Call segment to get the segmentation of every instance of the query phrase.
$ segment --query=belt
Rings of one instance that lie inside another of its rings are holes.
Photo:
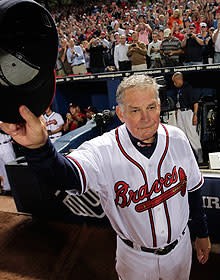
[[[5,142],[1,142],[0,145],[9,143],[11,141],[3,141]]]
[[[84,64],[86,63],[79,63],[81,64],[73,65],[73,68],[75,66],[79,66]]]
[[[188,108],[179,108],[180,111],[187,111],[191,109]]]
[[[175,248],[178,243],[180,239],[181,238],[177,239],[170,244],[164,247],[154,249],[152,248],[147,248],[143,246],[140,246],[140,250],[144,252],[151,253],[158,255],[165,255],[167,254]],[[133,242],[129,240],[125,239],[124,239],[119,236],[122,241],[127,245],[132,248],[135,248],[135,246]],[[185,227],[180,237],[182,237],[185,233],[186,227]]]
[[[54,139],[59,137],[61,136],[49,136],[50,139]]]

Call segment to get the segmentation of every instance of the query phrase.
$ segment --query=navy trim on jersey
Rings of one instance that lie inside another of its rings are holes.
[[[82,177],[83,179],[83,187],[82,192],[83,194],[86,190],[86,177],[83,169],[81,165],[73,158],[69,156],[66,156],[66,157],[75,163],[79,169]]]

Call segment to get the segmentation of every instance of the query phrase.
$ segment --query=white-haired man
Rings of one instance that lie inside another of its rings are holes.
[[[210,245],[205,218],[202,208],[200,189],[203,183],[203,179],[187,139],[183,132],[176,127],[160,124],[160,102],[157,82],[147,75],[133,75],[121,81],[116,94],[118,104],[116,111],[119,118],[124,124],[102,135],[84,143],[77,149],[70,153],[67,158],[57,152],[49,140],[45,129],[39,120],[24,106],[20,106],[20,113],[26,121],[21,127],[11,124],[1,124],[2,128],[13,136],[16,141],[25,147],[24,152],[29,166],[37,171],[41,180],[48,181],[56,188],[67,189],[74,194],[81,194],[91,188],[98,193],[104,210],[117,234],[116,269],[119,279],[134,280],[140,279],[189,280],[192,250],[188,226],[189,210],[197,230],[195,243],[198,259],[202,264],[208,260]]]

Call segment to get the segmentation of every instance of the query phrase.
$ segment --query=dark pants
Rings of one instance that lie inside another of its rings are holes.
[[[151,61],[151,68],[162,68],[163,66],[160,58],[155,58],[155,59]]]
[[[91,67],[91,73],[101,73],[105,72],[105,67]]]
[[[126,71],[131,70],[131,61],[119,61],[119,71]]]

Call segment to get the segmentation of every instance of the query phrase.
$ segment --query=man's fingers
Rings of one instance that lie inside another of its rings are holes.
[[[19,111],[22,117],[26,122],[29,125],[36,125],[34,124],[39,123],[39,119],[24,105],[22,105],[21,107],[20,105]]]
[[[1,123],[0,126],[1,129],[6,133],[11,135],[16,133],[17,131],[17,125],[15,124],[5,123]]]

